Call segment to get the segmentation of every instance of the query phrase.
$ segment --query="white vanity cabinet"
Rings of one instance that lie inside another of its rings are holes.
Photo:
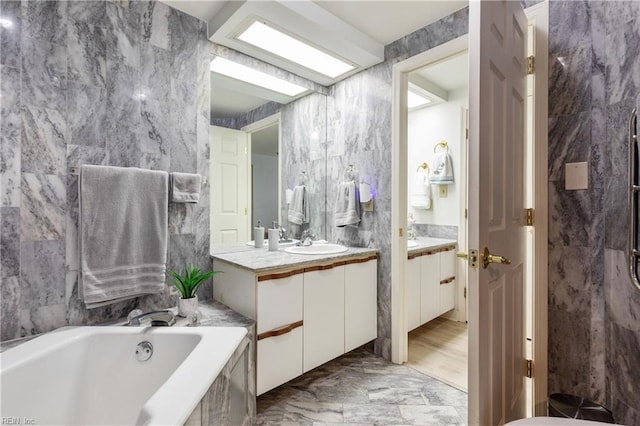
[[[300,375],[303,371],[302,349],[303,341],[303,274],[286,274],[271,274],[266,276],[258,277],[256,326],[257,334],[257,392],[260,394]]]
[[[224,271],[215,277],[213,296],[217,300],[246,316],[255,320],[257,332],[256,378],[258,395],[274,388],[377,337],[377,254],[366,254],[360,257],[334,260],[320,260],[315,264],[297,268],[285,265],[282,270],[253,271],[223,260],[214,259],[214,269]]]
[[[344,266],[327,265],[308,268],[304,274],[304,319],[303,372],[307,372],[329,360],[341,355],[345,352],[344,340],[345,330],[345,281]]]
[[[408,257],[407,282],[405,294],[407,311],[408,330],[412,330],[429,321],[455,308],[455,244],[441,248],[431,249],[409,253]]]
[[[456,259],[455,248],[453,247],[439,252],[440,258],[440,277],[439,285],[440,283],[439,314],[437,315],[447,312],[455,307],[455,298],[456,294],[455,281],[455,273]]]
[[[377,338],[377,262],[374,258],[357,259],[345,265],[345,330],[344,353],[348,352],[368,342]]]

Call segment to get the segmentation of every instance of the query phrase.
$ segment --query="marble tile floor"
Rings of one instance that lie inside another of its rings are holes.
[[[257,406],[257,425],[311,425],[315,426],[339,424],[362,425],[467,425],[467,394],[457,389],[406,366],[393,364],[363,348],[359,348],[258,397]]]

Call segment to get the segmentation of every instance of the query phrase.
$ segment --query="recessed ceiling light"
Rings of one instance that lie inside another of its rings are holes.
[[[334,78],[354,69],[355,67],[308,44],[295,38],[281,32],[261,22],[255,21],[243,32],[236,38],[291,61],[329,77]]]
[[[210,64],[210,70],[217,73],[258,86],[293,97],[307,91],[308,89],[251,68],[221,57],[215,57]]]
[[[431,100],[416,93],[410,90],[408,92],[407,104],[409,109],[418,107],[426,105],[432,102],[431,101]]]

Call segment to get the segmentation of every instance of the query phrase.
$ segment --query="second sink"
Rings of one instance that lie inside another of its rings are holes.
[[[342,245],[336,244],[329,244],[315,244],[308,246],[295,246],[286,248],[284,251],[289,253],[298,254],[318,255],[319,254],[334,254],[344,252],[348,250],[348,247]]]

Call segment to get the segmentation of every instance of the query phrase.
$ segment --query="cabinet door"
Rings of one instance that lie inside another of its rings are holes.
[[[329,269],[319,270],[304,273],[304,308],[303,371],[306,372],[344,353],[344,308],[345,304],[344,275],[344,266],[340,266]]]
[[[423,324],[435,318],[440,315],[440,252],[435,254],[425,255],[420,257],[421,265],[421,323]]]
[[[345,329],[344,352],[348,352],[376,338],[377,334],[377,260],[371,260],[367,262],[347,264],[345,268]]]
[[[410,331],[421,325],[421,262],[420,257],[419,257],[408,260],[407,277],[406,275],[407,282],[405,295],[406,299],[407,315],[407,328]]]
[[[257,334],[259,334],[279,328],[303,319],[303,274],[298,274],[293,276],[262,281],[258,281],[257,288]]]
[[[455,265],[456,263],[455,250],[451,249],[440,253],[440,298],[439,315],[449,311],[455,307],[456,284],[455,275]]]
[[[257,394],[259,395],[280,385],[302,374],[302,364],[303,326],[293,329],[287,333],[262,339],[257,342],[257,363],[256,367],[257,381]]]
[[[456,272],[455,274],[456,257],[454,248],[446,251],[442,251],[440,254],[440,280],[447,280],[451,278],[455,278]]]

